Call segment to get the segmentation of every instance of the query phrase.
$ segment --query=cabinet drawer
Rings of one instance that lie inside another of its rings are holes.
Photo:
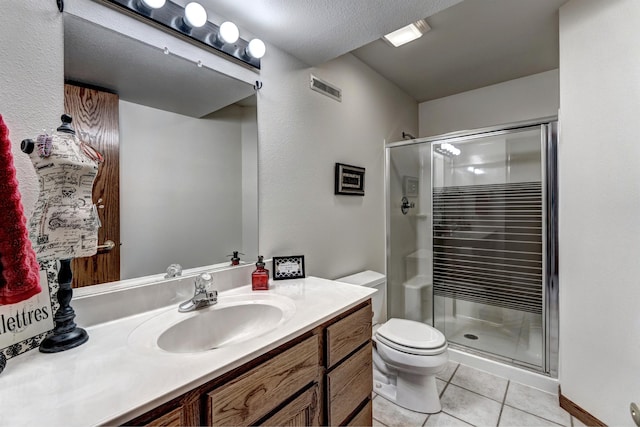
[[[373,418],[372,417],[372,402],[370,399],[367,403],[346,425],[355,427],[358,426],[371,426]]]
[[[183,412],[184,412],[182,407],[179,407],[151,421],[144,425],[150,427],[154,426],[171,427],[177,427],[182,426],[186,424],[184,419]]]
[[[267,426],[280,426],[295,427],[320,426],[319,393],[319,387],[317,383],[266,420],[260,424]]]
[[[371,338],[372,324],[372,316],[371,305],[369,304],[361,309],[342,319],[326,328],[327,356],[327,368],[330,368]]]
[[[208,393],[207,399],[208,419],[208,425],[227,425],[242,426],[251,425],[281,404],[288,398],[308,384],[317,380],[319,372],[319,337],[314,335],[226,384]]]
[[[327,387],[328,417],[329,425],[342,425],[346,418],[364,401],[370,398],[373,387],[372,354],[372,347],[370,342],[344,362],[338,366],[331,372],[327,374]]]

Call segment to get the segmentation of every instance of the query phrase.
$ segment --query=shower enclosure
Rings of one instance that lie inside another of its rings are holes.
[[[430,324],[443,332],[452,347],[552,376],[557,376],[558,325],[557,248],[556,122],[554,118],[537,121],[386,144],[387,211],[387,301],[389,317],[406,318]]]

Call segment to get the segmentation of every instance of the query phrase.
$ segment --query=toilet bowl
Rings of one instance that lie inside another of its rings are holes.
[[[378,326],[373,335],[374,392],[404,408],[423,413],[435,413],[442,410],[436,384],[436,374],[444,369],[448,361],[448,354],[446,338],[440,331],[426,324],[412,320],[392,318]],[[386,290],[385,276],[371,271],[367,271],[336,280],[342,282],[371,287]],[[384,293],[373,296],[374,325],[385,320],[378,315],[376,302],[384,299]]]
[[[405,408],[422,413],[435,413],[441,411],[441,406],[436,384],[436,374],[444,369],[448,361],[447,343],[443,334],[431,326],[410,320],[392,318],[378,328],[373,337],[374,345],[374,392]]]

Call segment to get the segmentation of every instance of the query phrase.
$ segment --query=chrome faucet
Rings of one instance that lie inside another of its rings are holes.
[[[213,281],[211,274],[207,273],[201,273],[195,280],[195,292],[192,298],[180,304],[178,308],[179,312],[188,312],[192,311],[217,304],[217,296],[218,294],[216,290],[209,290],[210,287]]]
[[[166,271],[165,279],[177,277],[182,275],[182,266],[179,264],[170,264]]]

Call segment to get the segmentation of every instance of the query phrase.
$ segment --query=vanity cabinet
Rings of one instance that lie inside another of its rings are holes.
[[[356,418],[360,418],[355,425],[371,425],[371,418],[361,424],[361,419],[365,417],[366,410],[361,412],[370,401],[373,385],[372,352],[371,338],[372,324],[372,316],[371,305],[368,304],[329,325],[325,330],[326,353],[325,372],[324,376],[326,389],[325,399],[326,403],[326,419],[328,425],[347,425]]]
[[[199,425],[231,425],[238,426],[261,425],[304,426],[333,425],[371,425],[372,362],[371,345],[371,304],[368,300],[269,352],[130,421],[125,425],[170,426]]]

